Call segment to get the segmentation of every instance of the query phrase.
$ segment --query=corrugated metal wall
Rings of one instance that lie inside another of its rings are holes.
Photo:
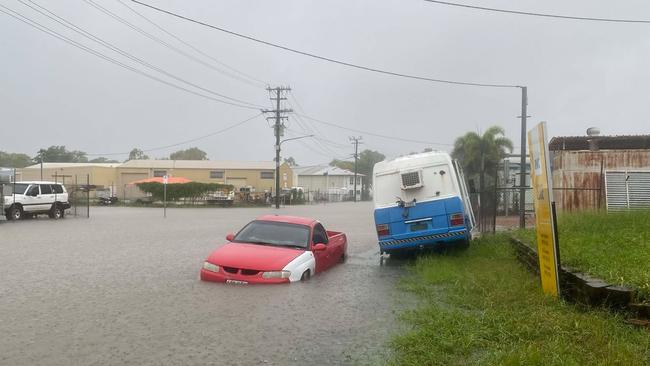
[[[611,150],[589,151],[566,151],[551,151],[552,162],[554,193],[557,206],[559,210],[572,210],[599,209],[605,207],[605,172],[612,171],[621,171],[650,170],[650,150]],[[615,182],[617,177],[612,177]],[[638,195],[644,195],[641,191]]]

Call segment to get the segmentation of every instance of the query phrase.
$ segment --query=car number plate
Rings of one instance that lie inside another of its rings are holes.
[[[225,283],[229,284],[240,285],[245,285],[249,283],[246,281],[242,281],[229,279],[225,281],[227,282]]]
[[[411,224],[410,229],[413,233],[413,231],[417,231],[426,230],[428,227],[429,226],[425,223],[413,223],[415,224]]]

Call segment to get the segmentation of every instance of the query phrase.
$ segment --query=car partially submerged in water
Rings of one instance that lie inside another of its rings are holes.
[[[211,253],[205,261],[200,272],[200,280],[238,284],[261,283],[286,283],[309,279],[312,275],[324,271],[345,260],[347,255],[347,239],[344,233],[325,230],[322,224],[315,219],[291,216],[267,215],[258,218],[248,224],[235,235],[229,233],[226,237],[227,243]]]

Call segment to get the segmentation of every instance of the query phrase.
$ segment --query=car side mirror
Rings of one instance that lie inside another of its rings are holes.
[[[317,243],[319,244],[315,244],[313,248],[313,251],[322,251],[326,250],[327,246],[326,245],[322,243]]]
[[[230,242],[234,240],[234,234],[232,233],[228,233],[226,236],[226,240]]]

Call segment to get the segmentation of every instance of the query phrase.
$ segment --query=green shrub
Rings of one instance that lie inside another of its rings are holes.
[[[176,184],[167,184],[167,201],[176,201],[182,199],[187,199],[191,201],[195,201],[203,197],[208,193],[223,190],[232,190],[234,186],[215,183],[211,183],[189,182],[190,183]],[[144,192],[150,194],[154,200],[163,200],[164,192],[164,184],[156,182],[149,182],[145,183],[137,183],[136,186]]]

